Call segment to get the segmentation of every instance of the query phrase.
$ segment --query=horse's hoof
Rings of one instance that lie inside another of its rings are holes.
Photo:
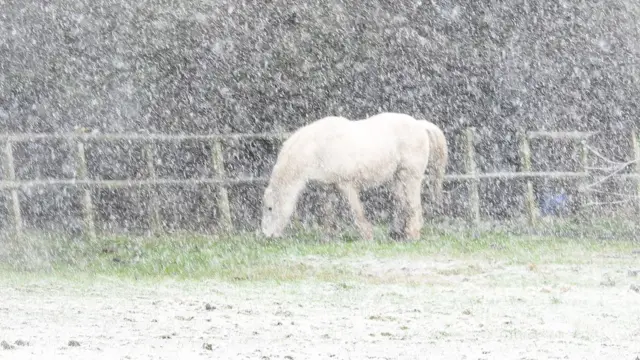
[[[370,229],[369,231],[364,231],[361,235],[364,240],[369,242],[372,241],[373,241],[373,233]]]
[[[418,241],[420,238],[420,231],[418,230],[406,230],[406,233],[401,236],[402,240],[409,241]]]
[[[393,230],[389,232],[389,236],[392,240],[397,241],[401,241],[404,237],[401,231]]]

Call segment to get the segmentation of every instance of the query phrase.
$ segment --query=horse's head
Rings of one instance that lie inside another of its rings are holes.
[[[273,185],[270,184],[266,189],[263,197],[262,208],[262,214],[261,229],[263,234],[268,237],[278,237],[282,236],[283,231],[286,226],[289,219],[290,215],[293,210],[288,201],[282,199],[283,195],[283,189],[278,188],[274,189]]]
[[[291,216],[295,209],[297,199],[306,182],[304,175],[304,171],[300,171],[298,167],[292,165],[291,157],[294,158],[293,165],[297,164],[296,154],[291,154],[286,150],[284,155],[279,154],[278,160],[273,170],[267,187],[264,192],[262,204],[262,214],[261,229],[263,234],[268,237],[280,237],[287,225]]]

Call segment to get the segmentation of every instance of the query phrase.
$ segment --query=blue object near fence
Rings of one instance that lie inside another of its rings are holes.
[[[542,201],[540,206],[541,216],[550,215],[557,216],[562,214],[566,212],[568,205],[568,197],[565,192],[555,193],[556,192],[543,195]]]

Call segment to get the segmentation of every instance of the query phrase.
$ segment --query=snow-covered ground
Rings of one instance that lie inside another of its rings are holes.
[[[346,260],[372,280],[359,283],[347,282],[321,283],[310,280],[296,283],[224,283],[209,281],[141,281],[95,278],[91,280],[3,277],[0,281],[0,358],[7,359],[401,359],[635,359],[640,355],[640,294],[637,289],[640,279],[632,270],[633,259],[614,261],[593,261],[586,265],[535,265],[509,266],[502,263],[422,258],[360,259]],[[308,257],[308,263],[324,261]]]

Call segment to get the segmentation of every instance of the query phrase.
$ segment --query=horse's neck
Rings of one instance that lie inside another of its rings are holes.
[[[305,178],[299,177],[303,174],[297,173],[292,173],[284,169],[276,168],[272,174],[269,184],[271,188],[277,189],[289,192],[298,192],[305,186],[306,182]]]

